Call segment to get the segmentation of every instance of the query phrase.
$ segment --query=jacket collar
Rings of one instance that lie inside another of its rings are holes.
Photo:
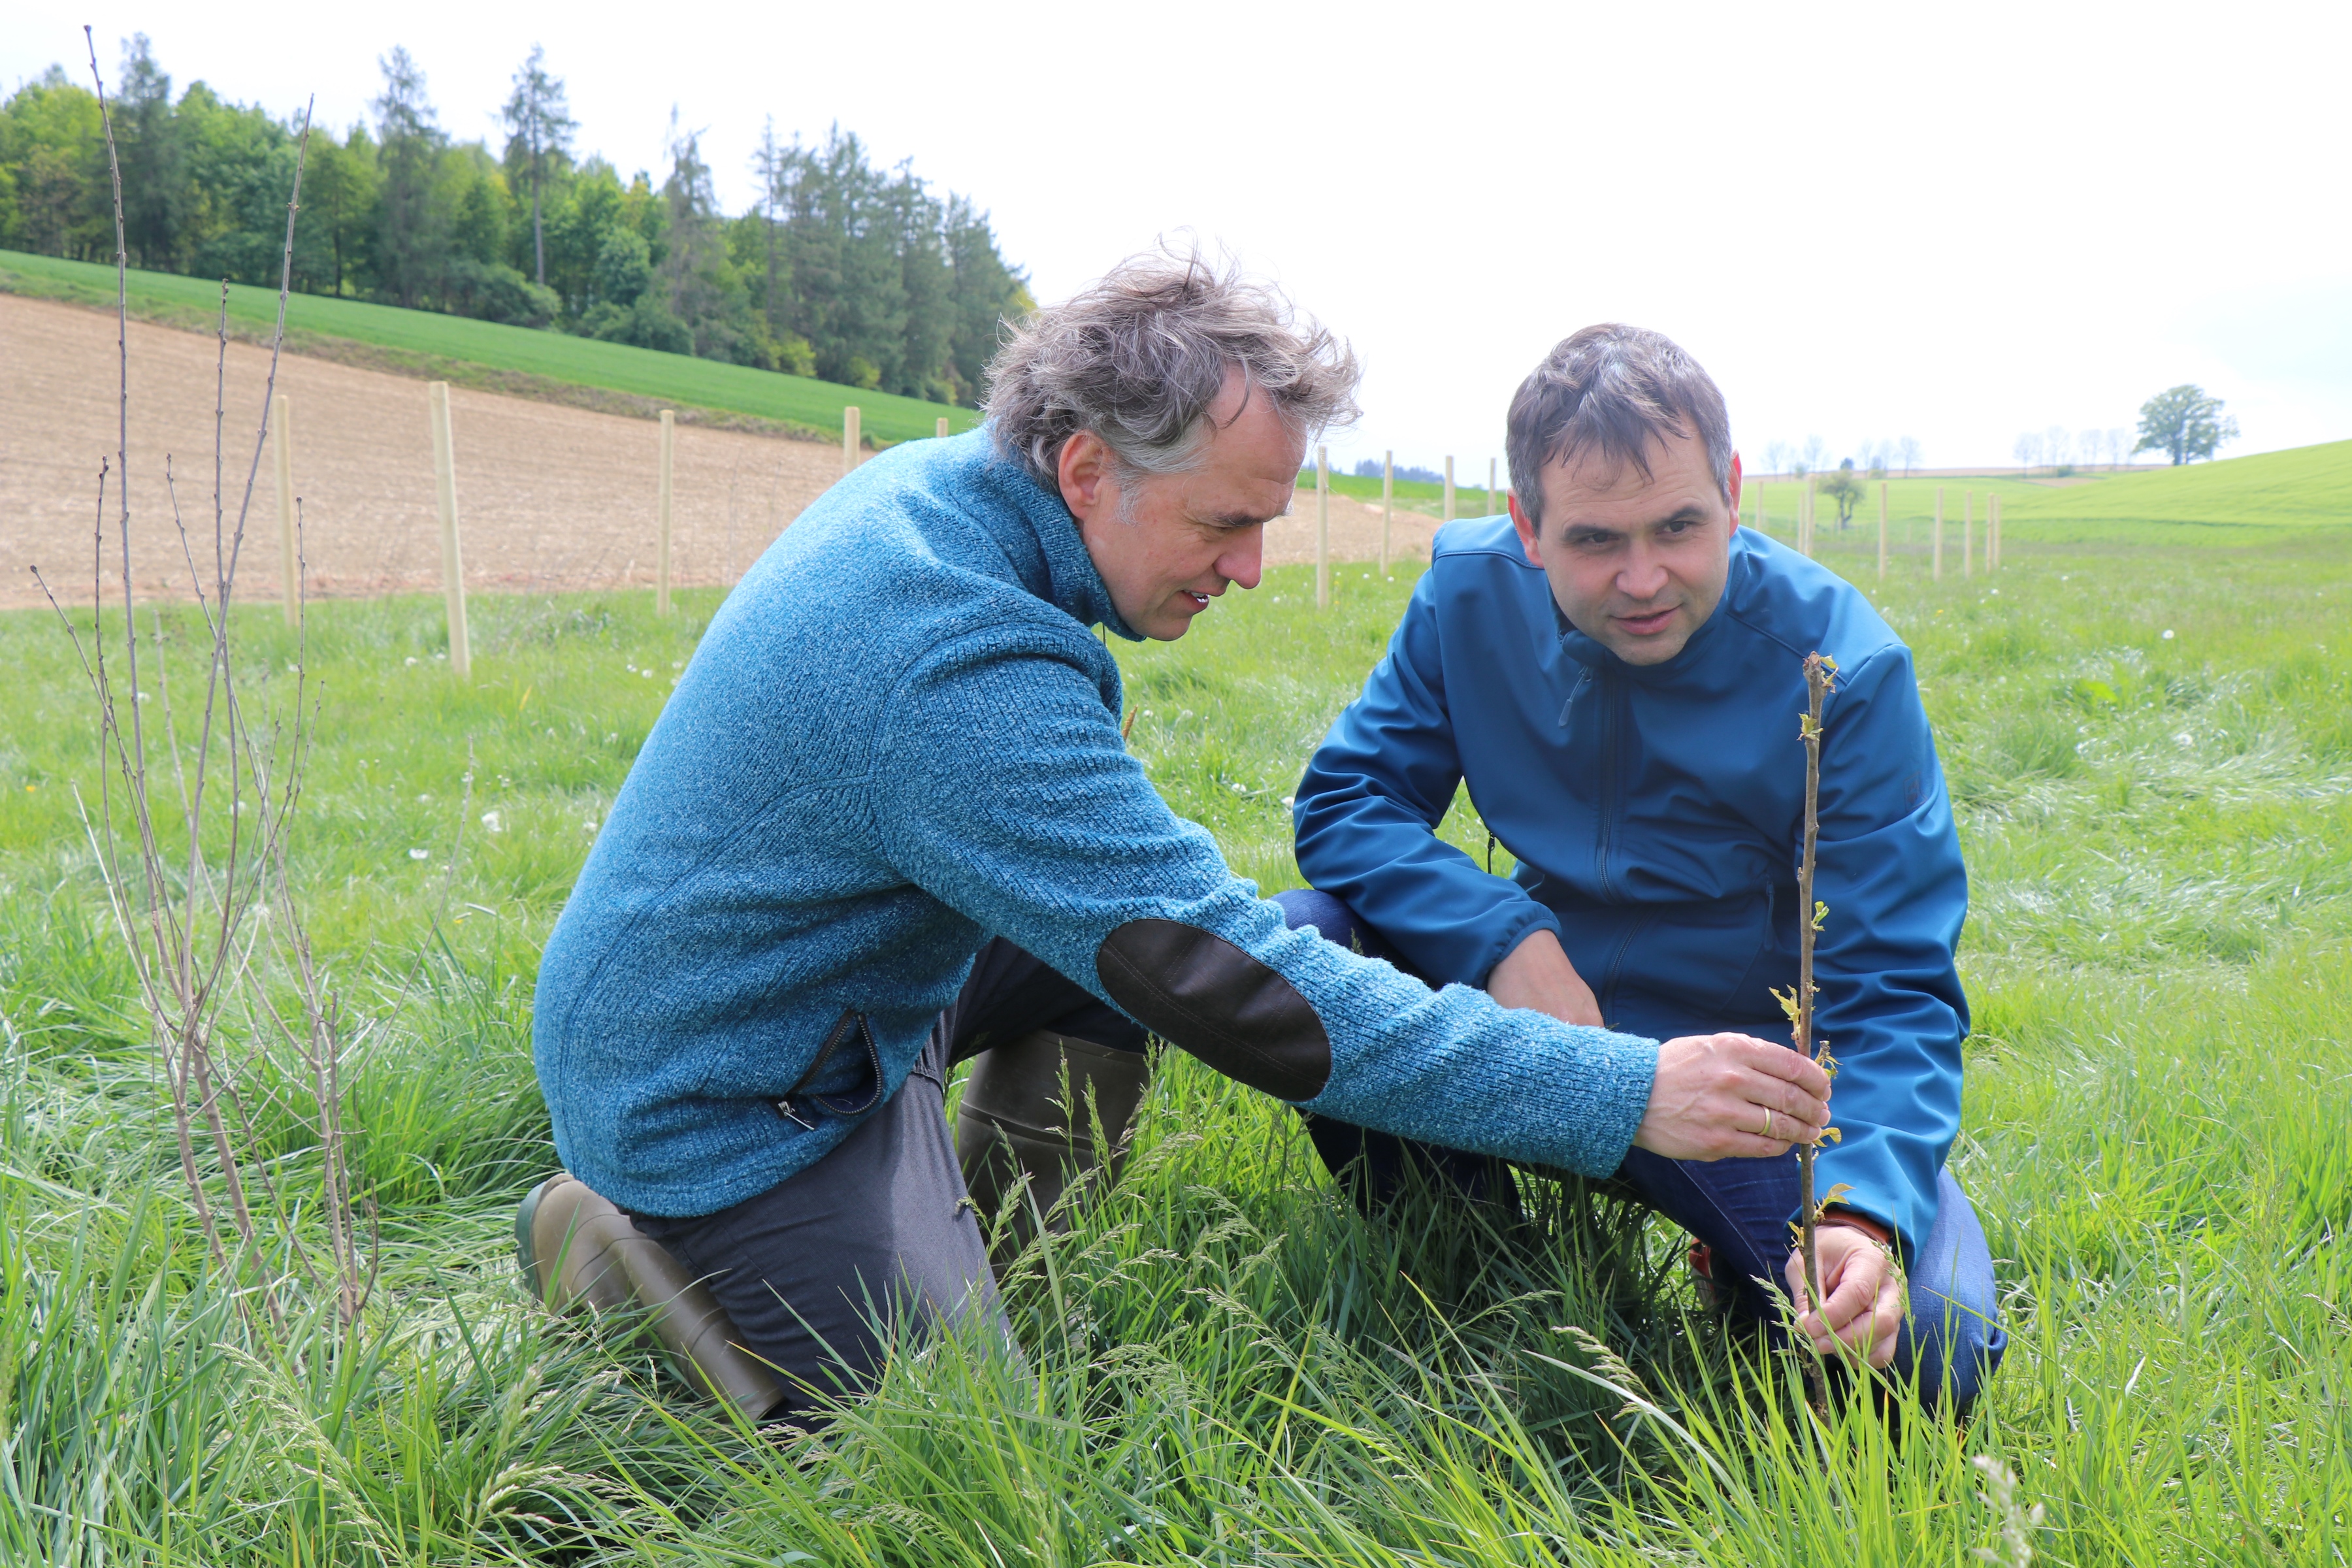
[[[994,449],[992,426],[985,425],[946,444],[966,448],[954,456],[976,467],[974,489],[990,502],[969,510],[1003,552],[1021,586],[1087,626],[1099,625],[1128,641],[1142,640],[1118,615],[1108,591],[1084,544],[1076,521],[1061,500],[1036,481],[1024,468]]]

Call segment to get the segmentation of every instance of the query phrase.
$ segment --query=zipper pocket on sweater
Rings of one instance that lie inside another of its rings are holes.
[[[779,1117],[810,1131],[814,1130],[819,1116],[844,1118],[859,1115],[872,1109],[882,1099],[885,1081],[876,1041],[866,1017],[854,1010],[845,1010],[825,1038],[811,1064],[793,1090],[772,1103]],[[836,1052],[854,1039],[863,1044],[871,1084],[860,1099],[858,1092],[831,1093],[807,1093],[807,1086],[816,1079]]]

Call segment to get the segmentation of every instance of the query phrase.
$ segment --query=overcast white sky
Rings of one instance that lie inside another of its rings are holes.
[[[535,40],[568,83],[583,149],[660,176],[672,104],[704,138],[730,209],[750,199],[749,153],[764,121],[812,139],[836,121],[936,184],[976,196],[1042,300],[1060,297],[1156,237],[1189,231],[1267,274],[1356,344],[1368,366],[1361,426],[1333,437],[1335,462],[1381,452],[1428,465],[1450,451],[1482,482],[1511,388],[1551,343],[1582,323],[1616,317],[1667,331],[1723,384],[1743,447],[1822,435],[1834,459],[1869,438],[1916,436],[1933,466],[2006,461],[2021,430],[2125,426],[2151,393],[2189,380],[2229,400],[2249,452],[2352,436],[2352,229],[2342,68],[2352,41],[2352,5],[2318,4],[1306,6],[1302,5],[747,5],[529,7],[414,0],[396,7],[297,7],[277,18],[173,0],[89,10],[110,82],[123,37],[143,29],[173,78],[286,111],[314,90],[322,123],[363,117],[383,51],[404,43],[421,63],[446,129],[489,137],[512,70]],[[83,73],[79,20],[27,9],[0,32],[0,85],[60,61]]]

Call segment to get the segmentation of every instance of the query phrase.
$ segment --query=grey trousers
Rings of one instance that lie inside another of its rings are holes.
[[[920,1336],[946,1323],[1003,1322],[982,1233],[967,1195],[943,1102],[948,1077],[956,1063],[1043,1027],[1118,1049],[1143,1050],[1145,1032],[1021,949],[998,938],[983,948],[956,1003],[942,1014],[904,1087],[822,1160],[764,1193],[710,1215],[680,1220],[633,1215],[636,1228],[658,1240],[708,1286],[742,1335],[742,1344],[781,1373],[795,1392],[771,1416],[796,1415],[824,1398],[869,1386],[897,1336]]]

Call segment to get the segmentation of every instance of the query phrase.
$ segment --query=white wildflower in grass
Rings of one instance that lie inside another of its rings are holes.
[[[502,814],[497,810],[484,812],[480,818],[481,825],[488,833],[495,834],[503,831]]]
[[[411,860],[421,862],[429,858],[429,850],[420,847],[413,847],[407,852]]]
[[[418,662],[417,658],[414,656],[410,656],[405,658],[404,663],[406,667],[415,667]]]
[[[2173,640],[2176,635],[2174,630],[2167,627],[2161,634],[2162,640]]]
[[[597,820],[592,818],[584,820],[583,825],[583,830],[592,833],[597,830],[599,824]]]

